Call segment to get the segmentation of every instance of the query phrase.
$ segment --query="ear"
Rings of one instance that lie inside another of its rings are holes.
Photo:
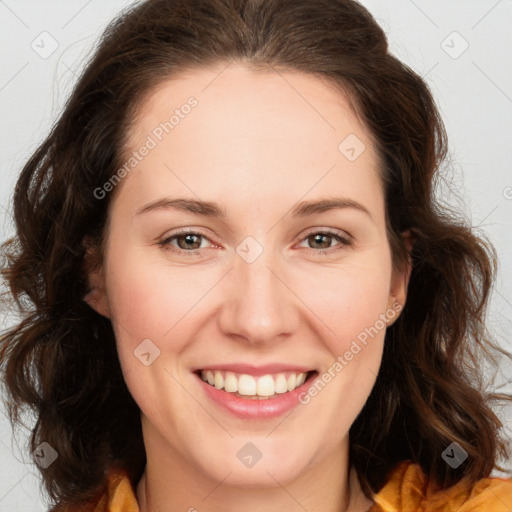
[[[88,305],[98,313],[106,318],[110,318],[110,310],[106,290],[104,274],[104,266],[100,256],[97,244],[93,244],[90,239],[84,239],[84,246],[86,250],[84,258],[83,266],[87,281],[88,287],[88,291],[83,299]]]
[[[399,308],[400,313],[406,303],[407,291],[412,269],[411,251],[413,246],[413,238],[409,229],[401,233],[402,238],[407,250],[408,255],[407,262],[400,273],[393,269],[393,274],[390,292],[390,297],[388,307],[395,310]],[[394,322],[390,322],[388,326],[392,324]],[[399,317],[396,315],[395,319]]]

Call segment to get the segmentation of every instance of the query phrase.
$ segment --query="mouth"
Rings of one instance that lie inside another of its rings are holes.
[[[274,400],[294,392],[315,378],[319,372],[315,370],[303,371],[282,371],[275,373],[269,373],[263,374],[260,370],[252,374],[211,368],[209,369],[199,369],[194,372],[203,382],[219,391],[224,392],[234,397],[247,400]]]

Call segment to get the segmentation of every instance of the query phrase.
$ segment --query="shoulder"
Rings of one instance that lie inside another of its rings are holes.
[[[112,468],[108,475],[108,491],[100,500],[92,511],[93,512],[140,512],[136,496],[135,490],[126,471],[120,468]]]
[[[112,467],[107,475],[107,488],[105,492],[89,502],[89,503],[79,507],[73,507],[69,506],[62,508],[52,509],[52,512],[140,512],[136,496],[135,490],[126,471],[121,468]]]
[[[449,511],[466,512],[510,512],[512,508],[512,479],[490,477],[482,479],[472,486],[462,481],[447,489],[440,489],[430,485],[426,476],[418,465],[409,461],[402,461],[393,471],[388,481],[378,493],[372,497],[376,504],[369,511],[374,512],[445,512]]]

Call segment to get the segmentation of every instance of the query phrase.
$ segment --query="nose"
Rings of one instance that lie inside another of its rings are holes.
[[[287,337],[296,331],[299,321],[298,298],[294,295],[291,285],[286,282],[287,273],[284,264],[279,264],[279,257],[273,257],[271,250],[263,250],[262,254],[254,261],[249,263],[242,258],[236,257],[234,267],[228,275],[223,290],[224,295],[218,319],[220,329],[227,336],[238,338],[255,345],[272,344],[279,338]]]

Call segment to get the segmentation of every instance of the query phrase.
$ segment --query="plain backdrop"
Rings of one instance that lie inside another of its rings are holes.
[[[450,202],[465,210],[473,226],[485,232],[496,246],[500,260],[499,275],[490,310],[489,327],[502,345],[512,351],[512,245],[510,236],[512,225],[512,30],[512,0],[362,0],[363,4],[371,11],[388,35],[391,51],[425,78],[433,93],[446,125],[450,143],[451,171],[440,193]],[[0,0],[0,241],[12,235],[10,201],[16,178],[22,165],[43,139],[59,112],[95,42],[106,24],[122,9],[133,2],[126,0]],[[40,485],[37,469],[25,445],[27,433],[21,432],[13,439],[4,411],[0,407],[0,511],[47,511]],[[512,369],[503,365],[495,383],[501,391],[512,392]],[[500,409],[511,439],[512,437],[512,413]],[[8,315],[0,311],[0,329],[10,324]]]

